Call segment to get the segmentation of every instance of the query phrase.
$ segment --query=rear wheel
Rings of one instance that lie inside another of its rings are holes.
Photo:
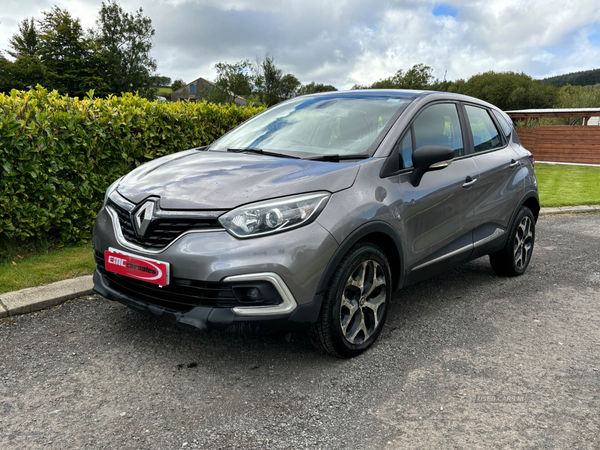
[[[368,243],[359,243],[348,252],[341,262],[333,276],[324,298],[320,316],[311,331],[312,341],[318,348],[336,357],[353,357],[363,352],[373,344],[379,335],[386,319],[391,297],[391,270],[385,254],[375,245]]]
[[[535,219],[530,209],[524,206],[520,210],[514,222],[505,246],[502,250],[489,255],[492,268],[497,275],[504,276],[518,276],[523,274],[526,270],[530,262],[533,250],[535,238]]]

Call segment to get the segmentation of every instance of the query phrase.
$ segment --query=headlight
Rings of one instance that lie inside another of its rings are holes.
[[[106,206],[106,204],[110,195],[118,188],[119,184],[123,178],[124,177],[121,177],[111,184],[108,188],[105,194],[104,199],[104,206]]]
[[[315,219],[325,206],[330,196],[329,192],[316,193],[297,195],[274,200],[260,202],[244,206],[231,211],[219,217],[220,223],[233,235],[240,238],[246,238],[271,234],[305,225]]]

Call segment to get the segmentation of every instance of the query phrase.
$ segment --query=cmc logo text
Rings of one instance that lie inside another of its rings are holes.
[[[109,259],[109,263],[124,267],[126,267],[126,260],[122,258],[118,258],[114,256],[109,256],[108,261]]]

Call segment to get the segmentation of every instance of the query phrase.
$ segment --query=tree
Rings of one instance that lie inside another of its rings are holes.
[[[600,89],[596,88],[577,86],[572,86],[568,84],[559,89],[556,101],[555,106],[561,108],[596,108],[600,107]]]
[[[462,83],[458,86],[449,86],[448,92],[455,92],[475,97],[493,104],[504,110],[510,110],[536,108],[550,108],[555,104],[558,89],[554,86],[540,82],[523,73],[505,72],[498,73],[490,71],[480,74],[474,75],[467,81]]]
[[[258,98],[260,103],[271,106],[285,99],[295,96],[298,89],[301,85],[298,79],[293,74],[284,74],[283,70],[276,65],[273,57],[266,55],[264,59],[257,58],[250,66],[252,73],[252,79],[254,86],[253,94]]]
[[[82,96],[91,89],[102,91],[106,88],[100,73],[97,62],[94,58],[95,47],[93,41],[85,36],[79,19],[73,19],[69,12],[54,5],[51,10],[42,12],[43,18],[39,21],[40,31],[40,41],[39,48],[40,60],[45,66],[49,87],[72,96]]]
[[[429,88],[433,80],[433,69],[429,66],[422,64],[416,64],[407,71],[401,79],[400,83],[404,89],[410,89],[423,90]]]
[[[316,93],[335,91],[338,89],[331,85],[326,85],[319,83],[312,82],[300,87],[297,92],[297,95],[304,95]]]
[[[297,92],[301,84],[297,77],[291,74],[286,74],[281,78],[280,85],[280,97],[283,99],[289,99],[297,95]]]
[[[542,82],[560,87],[564,86],[568,84],[574,86],[583,86],[594,85],[600,83],[600,69],[589,70],[565,74],[544,79]]]
[[[13,35],[9,41],[9,45],[11,49],[6,52],[15,59],[23,56],[28,57],[38,57],[39,47],[39,37],[33,17],[29,20],[25,19],[19,24],[19,33]]]
[[[356,85],[351,88],[354,89],[409,89],[424,90],[431,89],[433,80],[432,68],[423,64],[415,64],[405,73],[401,68],[392,76],[378,81],[369,86]]]
[[[149,55],[153,45],[152,38],[155,33],[151,19],[143,15],[142,8],[131,14],[124,11],[116,0],[110,0],[102,3],[97,22],[97,27],[94,31],[94,40],[98,44],[103,74],[112,93],[139,91],[142,96],[153,97],[152,75],[156,68],[156,61]]]
[[[274,58],[267,55],[261,65],[262,72],[259,76],[256,84],[262,89],[262,101],[268,106],[272,106],[280,101],[281,81],[283,74],[282,69],[277,67],[274,62]]]
[[[172,81],[170,77],[169,77],[157,75],[152,77],[152,84],[155,86],[165,87],[169,87],[172,85]]]
[[[215,65],[215,69],[217,72],[217,77],[210,89],[206,89],[205,99],[214,103],[234,103],[236,97],[247,97],[252,92],[252,79],[249,71],[250,63],[247,59],[234,64],[220,62]]]
[[[0,54],[0,91],[5,93],[11,91],[15,86],[15,82],[13,68],[13,63],[7,60],[1,52]]]
[[[172,83],[171,88],[173,91],[178,89],[187,84],[185,82],[183,79],[179,78],[179,79],[174,80],[173,85]]]
[[[45,67],[42,63],[39,55],[40,37],[33,18],[29,19],[25,19],[19,25],[19,32],[13,35],[9,42],[10,49],[6,52],[16,60],[12,63],[8,62],[4,64],[6,69],[10,71],[11,88],[23,89],[41,84],[45,84]],[[10,69],[6,64],[10,64]]]

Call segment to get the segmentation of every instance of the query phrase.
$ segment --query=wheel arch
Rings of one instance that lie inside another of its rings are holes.
[[[532,212],[534,216],[536,222],[537,222],[539,215],[540,209],[539,199],[537,193],[535,193],[535,195],[532,191],[523,201],[521,206],[527,206]],[[516,212],[515,215],[516,217]]]
[[[330,260],[325,269],[321,277],[317,290],[317,295],[324,293],[327,288],[334,273],[343,258],[354,245],[360,242],[369,242],[379,247],[384,253],[389,262],[392,275],[393,293],[404,283],[403,256],[401,243],[395,231],[387,222],[378,221],[365,224],[355,230],[343,241]]]
[[[508,237],[509,232],[512,228],[516,217],[522,206],[527,206],[533,213],[535,222],[537,222],[539,215],[540,210],[539,197],[537,191],[529,191],[524,195],[518,203],[512,214],[506,230],[507,230],[506,237],[504,240],[502,245],[504,246]]]

